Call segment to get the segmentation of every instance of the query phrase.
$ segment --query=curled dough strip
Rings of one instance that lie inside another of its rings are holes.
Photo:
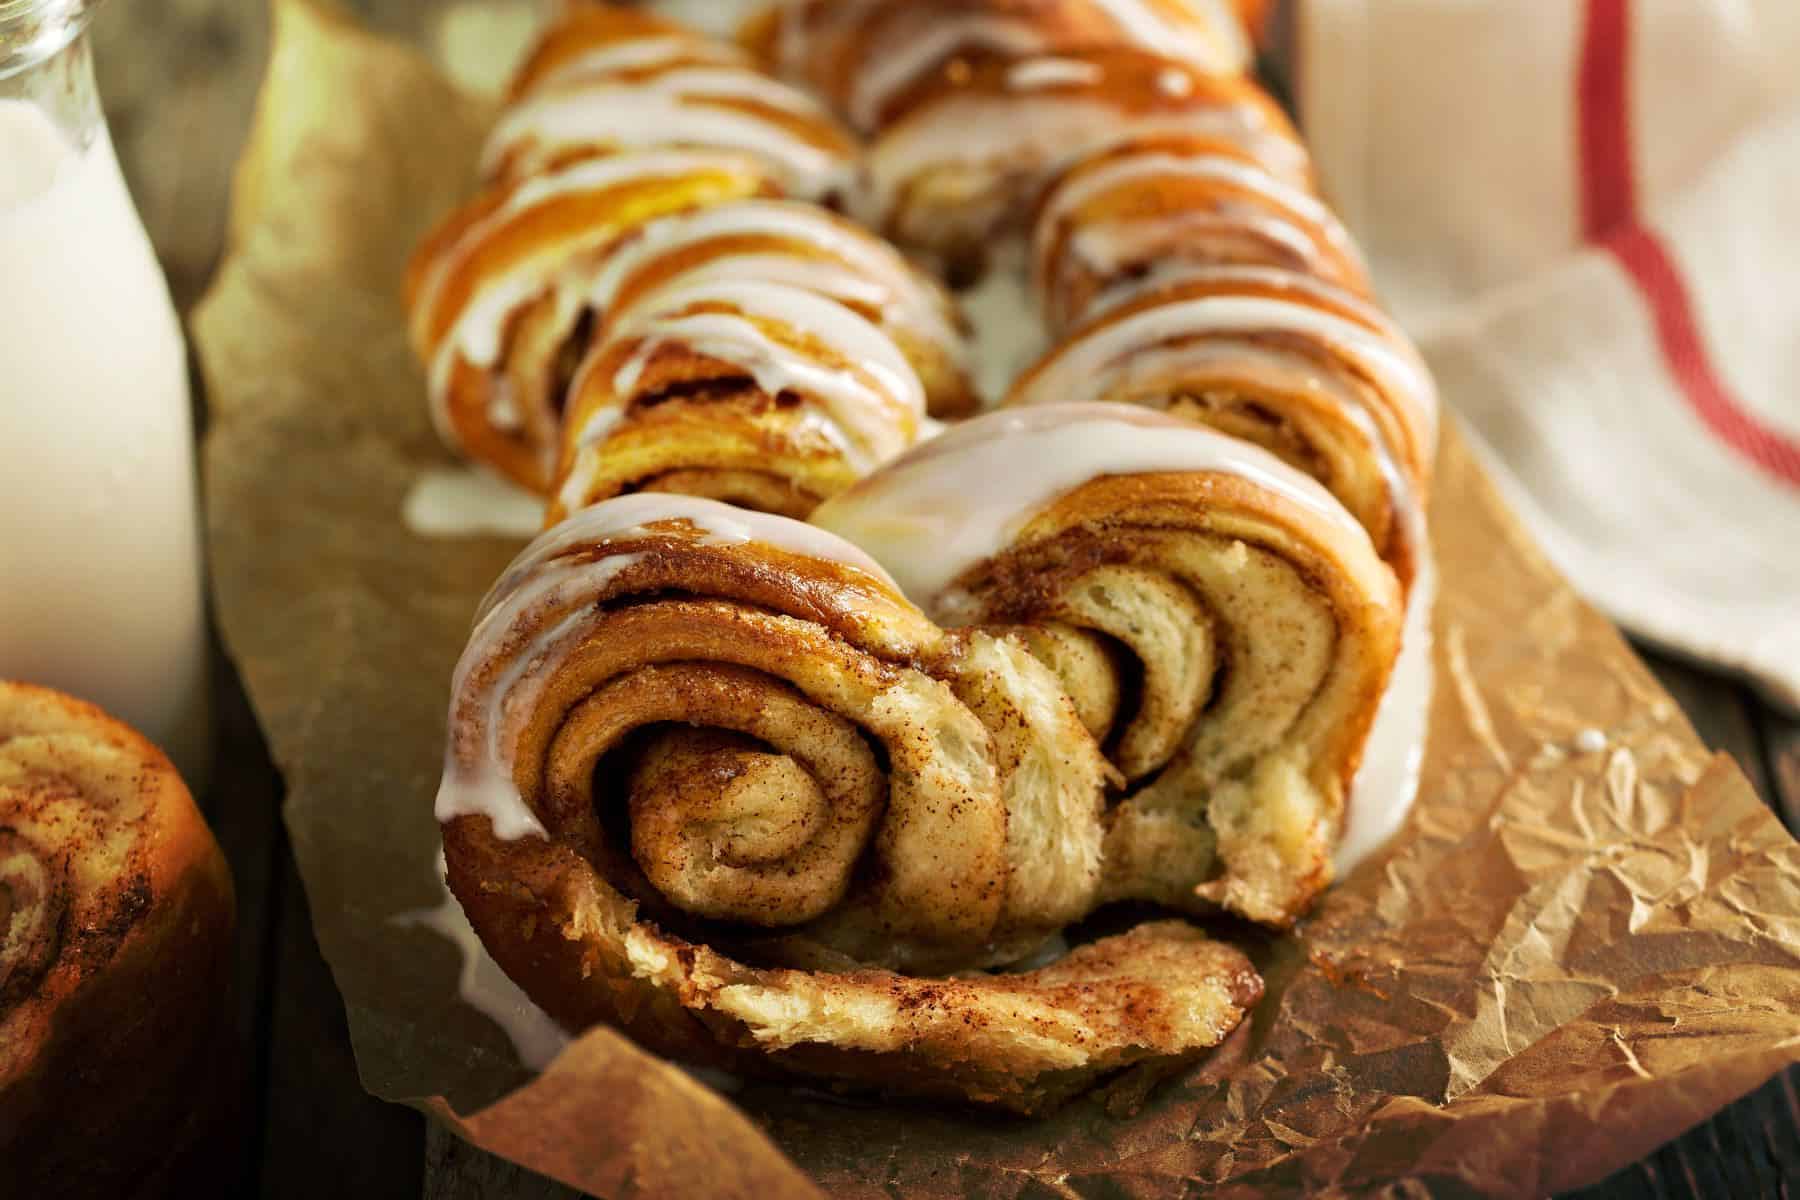
[[[1307,155],[1279,106],[1241,75],[1213,75],[1142,50],[1114,48],[1072,50],[1052,58],[986,58],[956,61],[916,88],[914,96],[872,142],[865,158],[867,179],[857,211],[904,245],[933,252],[957,264],[980,256],[987,239],[1024,226],[1043,187],[1064,167],[1123,142],[1153,137],[1194,136],[1219,139],[1244,148],[1283,182],[1304,187],[1311,176]]]
[[[853,167],[856,146],[827,113],[797,91],[756,71],[743,51],[641,13],[578,4],[554,22],[520,73],[489,150],[493,174],[485,191],[444,219],[415,250],[406,284],[412,345],[428,371],[433,419],[448,446],[540,493],[551,486],[567,390],[574,368],[611,315],[587,294],[587,284],[612,252],[655,219],[755,197],[821,198],[843,192]],[[912,341],[953,409],[960,371],[954,329],[934,329]],[[883,281],[924,298],[931,286],[890,258]]]
[[[1409,341],[1387,319],[1360,298],[1307,276],[1264,267],[1202,268],[1087,320],[1020,378],[1007,399],[1009,407],[1109,401],[1160,409],[1259,445],[1320,481],[1360,521],[1385,558],[1409,582],[1423,547],[1423,509],[1436,433],[1437,397],[1429,372]]]
[[[438,806],[451,884],[490,951],[541,1005],[572,1028],[609,1020],[655,1048],[746,1069],[769,1068],[1035,1108],[1111,1068],[1210,1046],[1233,1025],[1259,986],[1241,957],[1186,930],[1142,931],[1090,947],[1039,973],[928,979],[1018,960],[1098,902],[1105,763],[1054,676],[1014,640],[981,631],[943,632],[903,599],[879,567],[851,545],[811,527],[694,498],[640,494],[593,506],[544,534],[493,590],[455,677],[446,772]],[[1182,985],[1159,985],[1155,968],[1185,963]]]
[[[550,516],[552,522],[584,506],[627,491],[672,491],[669,474],[680,476],[680,490],[799,517],[917,440],[925,414],[924,386],[894,341],[854,310],[826,296],[795,286],[701,275],[657,292],[619,320],[576,373]]]
[[[1163,137],[1127,142],[1072,165],[1045,192],[1032,223],[1032,273],[1050,326],[1058,332],[1144,291],[1211,266],[1272,267],[1305,273],[1363,296],[1369,291],[1368,272],[1350,234],[1318,198],[1265,169],[1247,149],[1226,140],[1192,137]]]
[[[796,202],[751,199],[696,208],[648,224],[605,256],[587,287],[587,307],[617,319],[665,290],[699,280],[777,283],[800,288],[839,302],[888,335],[919,377],[931,415],[942,418],[968,415],[976,403],[960,319],[946,290],[883,241],[855,223],[819,207]]]
[[[771,191],[773,186],[748,156],[705,150],[668,150],[617,158],[578,161],[524,181],[496,187],[449,216],[415,251],[407,283],[412,345],[427,367],[433,420],[447,445],[537,492],[550,485],[571,365],[570,352],[581,349],[584,303],[580,284],[595,257],[641,224],[657,216]]]
[[[575,5],[551,25],[514,80],[511,99],[484,149],[483,166],[492,180],[519,179],[576,158],[668,147],[723,149],[753,154],[788,195],[821,201],[843,196],[851,178],[855,144],[837,122],[811,97],[764,74],[731,47],[646,14],[594,5]]]
[[[1402,610],[1397,585],[1362,530],[1320,486],[1249,444],[1139,410],[1073,405],[992,414],[948,432],[822,508],[815,520],[867,548],[927,611],[944,620],[1041,628],[1036,638],[1091,729],[1101,733],[1124,788],[1109,813],[1104,894],[1188,907],[1201,900],[1278,927],[1293,922],[1330,880],[1331,852],[1342,829],[1347,790],[1398,648]]]

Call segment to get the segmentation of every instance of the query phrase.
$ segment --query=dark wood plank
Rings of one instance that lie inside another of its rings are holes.
[[[1639,651],[1660,682],[1682,708],[1707,746],[1733,755],[1766,803],[1772,801],[1773,793],[1758,725],[1759,704],[1747,686],[1687,661],[1671,657],[1640,645]]]
[[[1656,1197],[1660,1200],[1734,1200],[1755,1197],[1790,1197],[1800,1192],[1800,1067],[1773,1078],[1768,1084],[1634,1166],[1626,1168],[1593,1187],[1569,1194],[1567,1200],[1634,1200],[1641,1197]]]
[[[229,1184],[229,1194],[253,1195],[260,1167],[260,1137],[265,1109],[270,1002],[273,994],[273,918],[281,840],[279,827],[280,781],[237,676],[222,651],[215,646],[213,675],[217,723],[213,776],[201,800],[203,808],[234,874],[237,905],[237,939],[236,990],[229,1071],[231,1117],[216,1153],[219,1173]]]
[[[471,1146],[437,1125],[428,1125],[425,1142],[424,1195],[432,1200],[572,1200],[582,1193]]]
[[[377,1100],[363,1091],[358,1078],[341,997],[317,948],[301,882],[284,839],[275,907],[274,990],[269,1018],[266,1110],[261,1139],[262,1167],[259,1194],[270,1200],[313,1200],[320,1196],[396,1197],[420,1195],[423,1117],[410,1109]]]
[[[1778,711],[1771,706],[1764,705],[1758,715],[1758,727],[1762,739],[1773,798],[1789,829],[1800,835],[1800,717]]]

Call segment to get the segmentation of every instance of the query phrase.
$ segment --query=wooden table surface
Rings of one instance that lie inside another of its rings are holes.
[[[216,669],[221,711],[219,760],[206,808],[237,876],[239,908],[237,1033],[246,1058],[234,1109],[239,1132],[217,1168],[227,1194],[243,1196],[537,1200],[576,1193],[458,1143],[411,1110],[369,1098],[358,1083],[341,1002],[313,937],[304,892],[279,819],[281,785],[234,673],[221,655]],[[266,54],[268,18],[261,0],[118,0],[100,12],[94,35],[102,89],[125,169],[183,311],[198,298],[220,254],[231,167],[246,129]],[[1800,1194],[1800,1068],[1795,1068],[1654,1155],[1581,1195],[1731,1198]],[[1645,656],[1709,744],[1734,755],[1767,801],[1780,809],[1790,829],[1800,829],[1800,722],[1774,712],[1741,684],[1653,653]],[[348,5],[383,28],[427,35],[449,6],[446,0],[353,0]]]

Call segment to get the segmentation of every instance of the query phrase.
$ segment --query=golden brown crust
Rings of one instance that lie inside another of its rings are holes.
[[[553,1016],[572,1028],[611,1022],[657,1051],[749,1073],[787,1075],[1038,1110],[1107,1073],[1146,1059],[1180,1057],[1217,1044],[1261,989],[1243,957],[1178,924],[1142,928],[1021,975],[982,971],[1026,956],[1099,899],[1102,760],[1054,678],[1015,641],[939,630],[825,533],[781,523],[671,498],[668,520],[647,519],[663,501],[637,497],[592,509],[544,537],[497,589],[457,676],[443,829],[450,884],[494,957]],[[543,836],[496,837],[494,798],[528,808]],[[755,531],[820,547],[808,554],[751,537]]]
[[[1192,894],[1272,925],[1291,924],[1330,881],[1330,855],[1339,834],[1350,783],[1398,650],[1402,605],[1394,579],[1364,541],[1317,513],[1235,474],[1151,474],[1099,478],[1064,495],[1021,528],[1007,549],[953,585],[979,603],[981,619],[1015,624],[1048,620],[1091,631],[1131,662],[1125,672],[1136,701],[1108,740],[1109,755],[1131,786],[1112,812],[1107,854],[1107,893],[1190,907]],[[1241,819],[1226,819],[1220,797],[1249,785]],[[1258,824],[1257,812],[1274,804],[1290,818],[1280,830]]]
[[[187,1147],[219,1060],[221,1020],[228,997],[234,904],[230,877],[219,850],[174,769],[157,748],[98,709],[43,688],[0,681],[0,906],[7,921],[0,928],[0,1191],[8,1195],[130,1195]]]
[[[1124,26],[1107,5],[1085,0],[811,0],[775,7],[751,23],[742,40],[766,62],[817,91],[864,133],[882,130],[902,111],[920,80],[946,70],[954,61],[966,62],[1001,53],[1053,56],[1077,50],[1134,46],[1178,57],[1185,47],[1192,65],[1224,73],[1242,66],[1234,30],[1214,28],[1203,14],[1181,0],[1148,0],[1144,6],[1160,20],[1162,34],[1184,34],[1186,45],[1178,48],[1174,38]],[[911,64],[912,77],[891,78],[891,65],[896,59]],[[882,90],[869,88],[870,74],[890,70]],[[922,58],[917,51],[922,44],[935,53]]]
[[[860,213],[903,245],[933,253],[956,265],[981,257],[991,238],[1023,229],[1043,188],[1064,168],[1123,141],[1175,133],[1201,133],[1238,141],[1284,182],[1310,187],[1311,165],[1294,127],[1274,100],[1244,75],[1207,73],[1184,63],[1129,46],[1069,49],[1047,63],[1037,57],[990,55],[956,57],[900,94],[866,157],[870,185]]]
[[[562,14],[550,25],[516,70],[508,88],[508,100],[516,102],[540,86],[548,77],[597,47],[643,38],[673,38],[687,42],[685,52],[658,64],[693,65],[744,62],[744,54],[732,45],[697,36],[683,26],[639,8],[579,0],[565,5]],[[636,78],[627,72],[623,78]]]
[[[634,313],[578,369],[566,417],[547,525],[593,503],[637,490],[653,490],[674,473],[687,479],[689,491],[749,501],[774,493],[784,515],[801,516],[916,440],[923,415],[922,387],[889,339],[903,378],[855,356],[854,350],[810,323],[802,304],[814,306],[834,321],[856,324],[869,338],[886,336],[845,305],[783,286],[760,291],[776,298],[751,307],[736,298],[744,293],[726,280],[700,297]],[[752,474],[776,481],[781,487],[743,487]],[[705,333],[690,333],[698,318]]]
[[[586,347],[585,331],[572,312],[559,320],[549,316],[556,306],[549,292],[554,272],[537,269],[546,278],[503,319],[497,364],[478,364],[454,345],[445,345],[480,290],[533,271],[533,264],[562,260],[574,271],[647,220],[699,206],[772,192],[772,186],[749,159],[738,161],[722,156],[681,176],[653,173],[556,191],[532,200],[528,181],[492,188],[446,218],[415,251],[408,274],[407,298],[414,351],[433,373],[433,401],[446,436],[469,458],[489,465],[529,489],[543,493],[549,487],[556,451],[551,430],[557,429],[567,380],[559,377],[558,360]],[[516,419],[509,424],[496,420],[496,400],[506,395]]]
[[[796,90],[758,86],[755,64],[742,48],[646,13],[604,4],[571,3],[545,30],[510,82],[507,109],[487,151],[486,174],[491,181],[517,180],[576,159],[657,145],[720,146],[709,134],[678,134],[608,125],[603,121],[585,121],[548,136],[543,129],[509,127],[509,120],[537,102],[578,95],[585,90],[604,89],[615,105],[627,94],[641,98],[656,92],[682,106],[743,117],[792,138],[825,159],[844,164],[856,153],[855,141],[826,111]],[[653,43],[665,48],[645,56],[609,57],[609,52],[628,43]],[[669,82],[690,73],[713,78],[695,88],[670,87]],[[737,75],[747,86],[719,86],[724,75]]]
[[[940,416],[966,415],[978,401],[963,360],[960,322],[943,288],[878,239],[810,202],[839,198],[853,172],[854,142],[816,102],[753,69],[743,50],[639,13],[577,3],[551,25],[520,71],[489,146],[488,189],[445,218],[417,247],[404,282],[413,348],[426,367],[434,420],[449,447],[540,494],[549,492],[573,452],[560,444],[580,367],[632,310],[696,277],[787,284],[842,303],[889,341],[903,362],[904,390],[923,389],[925,409]],[[644,427],[621,430],[590,499],[626,490],[683,487],[797,515],[914,439],[918,414],[902,414],[869,446],[845,448],[846,438],[778,395],[729,404],[744,372],[689,371],[666,355],[652,373],[683,389],[677,402]],[[824,356],[825,369],[855,372],[871,355],[864,346]]]
[[[962,320],[947,290],[892,247],[855,222],[821,209],[798,213],[822,231],[817,240],[802,237],[783,227],[780,206],[720,205],[725,211],[743,213],[745,219],[729,230],[685,240],[653,256],[620,278],[609,299],[612,312],[626,313],[660,289],[701,274],[750,273],[768,278],[818,279],[818,288],[888,334],[919,376],[931,417],[949,420],[970,415],[980,403],[962,356]],[[825,290],[836,275],[854,286],[835,293]],[[724,213],[694,214],[701,221]]]
[[[1324,485],[1361,523],[1382,555],[1409,586],[1417,567],[1419,520],[1427,501],[1434,448],[1435,398],[1404,393],[1331,337],[1258,328],[1251,319],[1242,328],[1175,334],[1160,329],[1121,349],[1132,370],[1077,397],[1047,390],[1066,360],[1141,320],[1147,330],[1160,310],[1207,300],[1275,301],[1360,327],[1398,361],[1417,365],[1417,379],[1429,379],[1412,346],[1390,322],[1354,295],[1291,272],[1226,270],[1191,276],[1152,288],[1086,321],[1014,383],[1008,404],[1058,403],[1070,400],[1106,400],[1159,409],[1258,445]],[[1270,370],[1272,355],[1283,355],[1302,369]],[[1197,351],[1189,357],[1170,352],[1184,346]]]
[[[1309,274],[1363,297],[1370,293],[1366,269],[1350,237],[1317,200],[1304,193],[1290,198],[1249,149],[1224,138],[1166,135],[1129,140],[1070,167],[1043,193],[1033,222],[1034,276],[1055,328],[1066,329],[1088,313],[1102,296],[1140,278],[1190,265],[1266,267]],[[1102,239],[1116,243],[1102,263],[1084,260],[1083,243]],[[1181,169],[1193,164],[1217,163],[1226,169],[1212,173]],[[1124,172],[1134,162],[1144,164],[1142,171]]]

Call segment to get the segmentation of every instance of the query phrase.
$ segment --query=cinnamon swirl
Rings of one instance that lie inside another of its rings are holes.
[[[451,885],[490,951],[541,1006],[572,1029],[607,1021],[661,1052],[749,1072],[786,1074],[1038,1111],[1105,1073],[1138,1061],[1184,1056],[1218,1043],[1261,992],[1244,957],[1177,922],[1154,923],[1073,951],[1053,965],[1015,974],[988,970],[1026,957],[1101,896],[1102,786],[1109,769],[1052,673],[1004,633],[941,630],[901,597],[879,565],[838,537],[799,523],[690,497],[635,495],[592,506],[541,536],[491,592],[455,678],[445,779],[437,801]]]
[[[1347,790],[1399,647],[1403,608],[1398,587],[1361,526],[1318,484],[1251,444],[1148,411],[1103,405],[1063,405],[990,414],[945,433],[821,508],[814,520],[866,548],[931,616],[946,623],[1029,630],[1033,647],[1060,676],[1091,732],[1102,741],[1123,785],[1108,813],[1103,894],[1189,908],[1216,903],[1257,921],[1284,927],[1300,916],[1331,879],[1331,854],[1343,827]]]

